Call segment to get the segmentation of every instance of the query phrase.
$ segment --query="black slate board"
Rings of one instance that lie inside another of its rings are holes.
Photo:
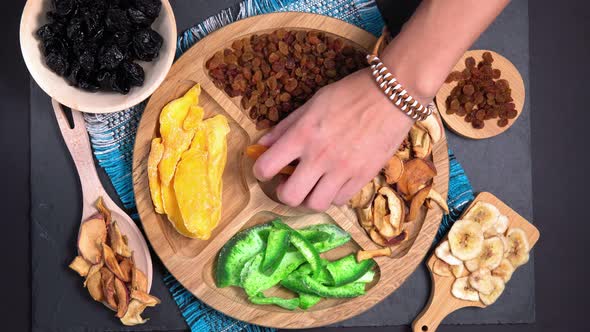
[[[81,278],[66,267],[75,254],[75,239],[80,219],[81,196],[74,166],[60,136],[52,112],[49,98],[33,83],[31,87],[31,216],[33,319],[32,323],[34,331],[164,331],[185,330],[187,327],[162,281],[163,268],[154,253],[154,283],[151,291],[163,301],[156,311],[148,309],[145,314],[152,319],[144,326],[132,328],[122,327],[111,313],[92,301],[81,286]],[[465,168],[475,189],[493,192],[527,219],[532,220],[531,166],[530,147],[530,99],[527,93],[524,112],[514,126],[502,136],[483,141],[466,140],[447,132],[450,145]],[[527,323],[535,320],[533,262],[518,270],[498,304],[484,310],[466,308],[452,315],[444,323]],[[528,2],[515,0],[473,47],[493,49],[510,59],[520,71],[524,79],[526,91],[529,92],[528,53]],[[336,325],[339,326],[384,326],[410,323],[426,302],[429,292],[429,278],[424,267],[420,267],[397,292],[364,314]],[[211,3],[187,1],[173,2],[179,31],[238,1],[227,0]],[[108,178],[103,177],[103,184],[110,190]],[[112,198],[116,198],[111,189]]]

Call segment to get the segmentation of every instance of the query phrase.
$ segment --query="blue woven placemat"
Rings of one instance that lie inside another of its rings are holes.
[[[184,32],[178,39],[177,48],[177,57],[181,55],[203,37],[215,30],[240,19],[265,13],[285,11],[310,12],[334,17],[355,25],[377,35],[383,27],[383,20],[373,0],[247,0],[234,7],[226,9]],[[145,106],[145,102],[130,109],[110,114],[85,114],[87,128],[90,135],[94,152],[100,166],[104,168],[123,204],[131,213],[132,218],[138,222],[132,183],[132,158],[134,141],[138,123]],[[243,331],[272,331],[273,329],[252,325],[233,319],[209,307],[197,299],[180,284],[169,272],[164,280],[186,321],[192,331],[222,331],[226,332]],[[472,188],[461,166],[449,150],[450,170],[448,201],[451,213],[443,218],[437,237],[437,241],[442,237],[464,208],[473,198]]]

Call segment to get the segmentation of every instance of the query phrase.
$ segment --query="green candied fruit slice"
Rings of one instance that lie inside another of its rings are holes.
[[[359,262],[358,263],[353,253],[338,260],[329,263],[326,268],[330,274],[334,282],[333,286],[340,286],[357,280],[374,267],[376,264],[373,259],[369,259]]]
[[[268,238],[267,245],[264,255],[264,258],[262,264],[262,270],[267,273],[271,273],[277,268],[287,251],[289,244],[290,230],[274,229],[270,231]]]
[[[242,269],[247,261],[265,249],[268,234],[272,228],[271,223],[266,223],[247,229],[240,231],[235,235],[223,246],[218,255],[217,262],[215,269],[215,278],[217,287],[225,287],[234,285],[239,287],[240,281],[240,276]]]

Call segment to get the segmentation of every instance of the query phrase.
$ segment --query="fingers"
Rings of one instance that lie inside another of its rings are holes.
[[[279,200],[285,204],[293,207],[301,205],[301,204],[319,180],[323,173],[323,169],[316,164],[311,162],[302,161],[295,169],[294,173],[283,183],[278,186],[276,190]]]
[[[304,112],[304,105],[290,114],[284,119],[281,121],[272,129],[269,132],[259,139],[258,144],[269,146],[273,145],[291,126],[293,124],[299,119]]]
[[[261,181],[267,181],[274,177],[281,169],[300,157],[302,150],[302,146],[296,136],[298,134],[294,131],[291,131],[282,136],[277,142],[271,145],[269,149],[258,158],[253,166],[253,173],[256,178]]]
[[[338,172],[330,172],[323,175],[307,199],[305,205],[309,208],[316,211],[323,211],[327,210],[342,187],[347,182],[347,178],[342,174]]]
[[[338,205],[338,206],[346,204],[350,199],[355,194],[366,184],[371,180],[363,180],[365,179],[353,178],[346,182],[335,196],[333,201],[334,205]]]

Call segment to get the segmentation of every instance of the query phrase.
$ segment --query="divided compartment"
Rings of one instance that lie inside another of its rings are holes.
[[[279,218],[293,228],[298,229],[311,225],[318,224],[335,224],[341,227],[331,216],[326,213],[321,213],[305,214],[293,216],[286,216],[270,211],[261,211],[253,215],[242,227],[239,231]],[[204,264],[202,271],[202,280],[208,287],[229,300],[261,310],[281,312],[293,312],[273,305],[258,305],[250,303],[247,298],[245,291],[241,288],[233,286],[222,288],[217,288],[215,284],[214,274],[217,254]],[[362,248],[353,237],[349,242],[337,248],[321,254],[321,257],[331,260],[335,260],[356,252]],[[331,299],[324,299],[311,308],[304,311],[300,309],[295,310],[301,312],[311,312],[336,307],[354,299]],[[267,296],[278,296],[286,298],[297,297],[295,293],[277,285],[263,293]],[[376,274],[374,280],[366,286],[367,293],[377,285],[381,277],[379,263],[374,268]]]
[[[214,238],[246,207],[250,198],[250,192],[244,180],[242,168],[243,152],[250,141],[248,135],[237,122],[218,105],[211,97],[203,87],[198,103],[205,109],[204,120],[220,113],[227,117],[231,130],[227,137],[228,142],[227,161],[223,175],[222,210],[222,215],[218,225],[213,231],[209,240],[192,239],[181,235],[176,231],[165,215],[157,215],[159,225],[161,230],[174,252],[180,256],[189,258],[197,256],[208,244]],[[196,82],[186,80],[179,83],[174,92],[170,96],[169,101],[179,98],[187,92]]]
[[[306,28],[286,26],[280,26],[270,29],[266,29],[244,34],[238,35],[234,38],[230,39],[222,46],[218,49],[213,49],[206,53],[206,54],[203,58],[202,67],[202,71],[212,83],[213,79],[210,74],[209,70],[206,65],[208,60],[212,58],[218,51],[223,51],[226,49],[232,49],[232,45],[234,41],[249,38],[254,35],[258,35],[269,34],[277,30],[282,29],[289,31],[303,31],[305,32],[314,31],[322,33],[327,36],[343,40],[344,45],[349,45],[357,50],[361,50],[366,53],[369,52],[368,47],[359,44],[348,38],[338,35],[338,34],[312,28]],[[233,103],[252,124],[256,124],[256,120],[251,118],[248,113],[248,109],[244,109],[241,104],[242,95],[234,97],[229,96],[229,94],[216,86],[217,89],[222,92],[225,97]]]

